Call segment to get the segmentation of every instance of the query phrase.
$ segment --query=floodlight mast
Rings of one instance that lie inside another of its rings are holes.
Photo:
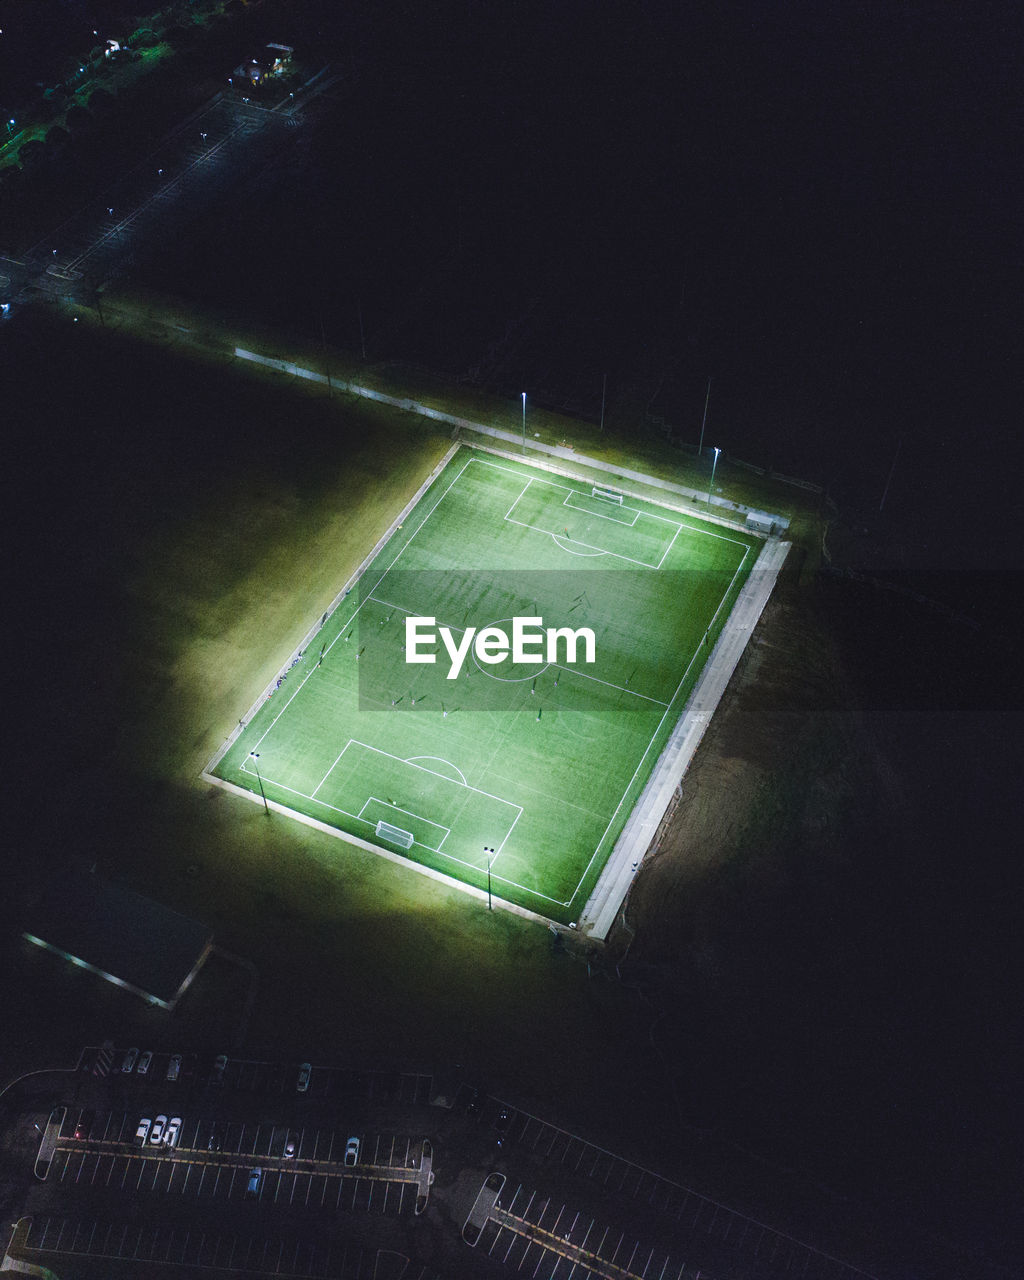
[[[492,905],[491,872],[491,865],[496,851],[492,848],[484,847],[484,852],[487,857],[487,881],[488,911],[493,910]]]
[[[708,381],[706,397],[700,432],[698,448],[698,460],[702,453],[703,441],[706,423],[711,384],[711,376]]]
[[[269,808],[263,785],[262,778],[260,773],[258,764],[259,756],[258,752],[252,751],[249,756],[253,758],[261,795],[265,808],[266,815],[269,816]]]
[[[525,420],[526,410],[526,395],[525,391],[521,393],[522,399],[522,452],[525,457],[525,428],[526,424]]]
[[[714,447],[714,453],[712,470],[707,503],[709,511],[710,509],[712,496],[714,485],[715,470],[717,463],[718,456],[721,451],[719,447]]]

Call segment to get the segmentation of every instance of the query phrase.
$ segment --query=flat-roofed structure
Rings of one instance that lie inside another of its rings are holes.
[[[73,869],[52,880],[30,912],[23,936],[31,943],[58,954],[76,966],[87,969],[165,1009],[172,1010],[201,967],[212,947],[213,937],[208,926],[176,912],[125,887]]]

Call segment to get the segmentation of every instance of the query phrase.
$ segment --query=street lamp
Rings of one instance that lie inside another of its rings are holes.
[[[16,122],[15,118],[10,118],[7,123],[8,130],[9,136],[13,136],[13,132],[14,126]]]
[[[715,470],[717,463],[718,456],[721,451],[717,446],[712,449],[714,453],[712,470],[708,496],[708,508],[710,511],[711,500],[714,484]]]
[[[269,817],[269,809],[258,765],[259,756],[258,752],[252,751],[249,756],[253,758],[261,794],[265,808],[265,812]]]
[[[496,851],[492,848],[484,847],[484,852],[487,857],[487,883],[488,905],[488,910],[492,910],[491,869],[492,862]]]
[[[526,395],[525,391],[521,393],[522,397],[522,451],[525,456],[525,427]]]

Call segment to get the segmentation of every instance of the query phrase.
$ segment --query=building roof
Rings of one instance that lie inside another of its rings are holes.
[[[52,880],[29,915],[24,937],[100,974],[155,1003],[172,1008],[201,965],[212,943],[212,931],[205,925],[115,883],[106,882],[92,874],[71,869]]]

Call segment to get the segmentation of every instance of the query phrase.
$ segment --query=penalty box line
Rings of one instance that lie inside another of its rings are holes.
[[[396,813],[401,813],[444,832],[437,846],[433,847],[434,852],[442,852],[441,848],[450,833],[450,828],[435,822],[414,811],[406,809],[393,803],[371,795],[364,802],[356,818],[369,824],[370,820],[362,816],[369,805],[376,804],[381,808]]]
[[[308,802],[350,819],[354,822],[361,822],[367,827],[375,825],[343,808],[318,798],[314,799],[306,793],[272,778],[268,777],[264,780],[279,789]],[[530,896],[555,906],[563,906],[567,904],[530,886],[526,886],[500,875],[494,875],[493,878],[500,883],[519,890]],[[414,846],[435,853],[460,867],[478,874],[484,870],[478,862],[468,861],[440,848],[435,849],[414,840]],[[495,853],[496,861],[520,815],[518,815]],[[331,830],[342,836],[346,833],[332,825]],[[294,815],[301,821],[305,815],[297,810]],[[370,844],[371,849],[376,847]]]
[[[679,511],[680,520],[674,520],[652,511],[641,511],[640,513],[650,519],[664,522],[691,533],[732,543],[746,548],[747,544],[742,540],[705,527],[706,522],[701,520],[699,516]],[[481,465],[521,478],[521,473],[499,463],[479,458],[470,459]],[[587,496],[583,490],[560,484],[538,476],[535,482],[582,496]],[[522,492],[509,509],[510,513],[522,496]],[[644,501],[636,495],[629,495],[635,500]],[[668,509],[677,510],[669,505]],[[601,515],[597,511],[594,515]]]
[[[516,810],[516,814],[513,820],[495,853],[495,857],[500,853],[524,811],[522,806],[467,783],[456,779],[408,759],[398,757],[384,750],[350,738],[311,795],[304,797],[312,802],[327,803],[319,800],[316,793],[324,784],[350,746],[355,746],[382,756],[408,768],[416,769],[438,778],[454,787],[459,787]],[[461,771],[451,762],[443,760],[443,762],[461,775]],[[431,825],[444,829],[443,824],[431,822]],[[359,815],[349,815],[357,818],[361,817],[361,810]],[[295,794],[304,795],[296,790]],[[430,757],[440,760],[440,757]],[[438,848],[435,852],[442,852]],[[391,806],[397,808],[401,806]]]

